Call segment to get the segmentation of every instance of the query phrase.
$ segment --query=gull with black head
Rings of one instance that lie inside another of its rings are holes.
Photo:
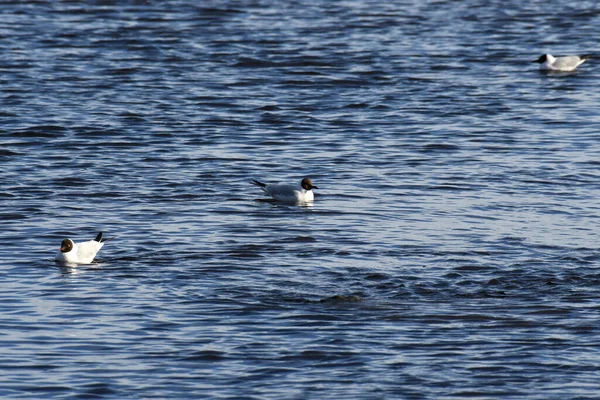
[[[76,243],[70,238],[64,239],[61,244],[59,251],[56,255],[55,261],[62,263],[75,264],[91,264],[99,250],[104,246],[104,243],[109,239],[103,238],[103,234],[101,231],[94,240]]]
[[[251,183],[259,187],[267,194],[271,196],[274,200],[291,203],[309,203],[314,201],[314,196],[313,189],[318,189],[318,187],[313,184],[310,178],[304,177],[298,186],[287,184],[266,184],[254,179]]]
[[[540,64],[540,70],[544,71],[548,71],[567,72],[574,71],[576,68],[587,60],[591,58],[591,55],[571,56],[565,56],[555,57],[550,54],[544,54],[537,59],[531,62],[536,62]]]

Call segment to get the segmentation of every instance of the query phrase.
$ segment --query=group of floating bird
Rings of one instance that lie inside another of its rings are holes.
[[[304,177],[298,186],[286,184],[266,184],[253,179],[252,183],[262,189],[264,193],[272,197],[274,200],[289,203],[310,203],[314,201],[314,195],[312,190],[317,188],[308,177]],[[70,239],[63,239],[60,249],[55,258],[57,262],[72,264],[88,264],[92,263],[96,255],[108,239],[103,238],[103,234],[101,231],[94,240],[78,243]],[[590,58],[590,55],[574,56],[565,56],[555,57],[550,54],[545,54],[532,62],[540,63],[540,70],[547,71],[568,72],[573,71],[580,65]]]
[[[266,184],[254,179],[251,183],[261,188],[267,194],[277,201],[288,203],[305,204],[311,204],[314,200],[314,194],[312,189],[319,189],[312,182],[310,178],[306,177],[301,181],[299,186],[284,184]],[[108,239],[104,238],[101,231],[94,240],[79,243],[75,243],[72,239],[67,238],[62,241],[61,246],[55,258],[57,262],[71,265],[76,264],[88,264],[92,263],[96,255]]]

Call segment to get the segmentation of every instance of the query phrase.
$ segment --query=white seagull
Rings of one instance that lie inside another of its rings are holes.
[[[259,187],[267,194],[277,201],[299,203],[306,203],[314,201],[314,195],[312,189],[318,189],[318,187],[313,185],[311,180],[306,176],[301,182],[299,186],[284,184],[277,185],[271,184],[267,184],[254,180],[251,183]]]
[[[91,264],[99,250],[103,247],[104,243],[107,239],[103,239],[103,235],[101,231],[94,240],[79,243],[75,243],[69,238],[63,240],[59,251],[56,255],[55,260],[62,263],[81,264]]]
[[[540,70],[549,71],[557,71],[568,72],[574,70],[592,56],[588,55],[576,56],[567,56],[555,57],[550,54],[544,54],[537,59],[531,62],[536,62],[540,64]]]

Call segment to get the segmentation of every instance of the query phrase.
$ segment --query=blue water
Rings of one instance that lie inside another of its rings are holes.
[[[412,399],[593,399],[600,394],[600,256],[597,231],[600,215],[600,57],[588,61],[572,74],[545,75],[531,61],[543,54],[599,54],[600,9],[595,2],[439,1],[213,1],[200,3],[174,1],[3,2],[0,8],[0,347],[0,394],[1,398]],[[315,205],[304,207],[271,202],[249,181],[297,182],[309,175],[317,186]],[[90,240],[101,230],[110,238],[91,267],[58,266],[52,261],[62,239]]]

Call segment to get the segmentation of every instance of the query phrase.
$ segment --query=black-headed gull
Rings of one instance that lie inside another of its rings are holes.
[[[277,201],[288,202],[294,202],[305,203],[314,201],[314,195],[312,189],[318,189],[318,187],[313,185],[311,180],[306,176],[301,182],[299,186],[284,184],[277,185],[271,184],[267,184],[254,180],[251,183],[259,187],[267,194]]]
[[[73,242],[73,240],[67,238],[62,241],[59,251],[56,255],[55,259],[57,262],[77,264],[91,264],[99,250],[103,247],[104,243],[107,239],[103,239],[103,235],[101,231],[94,240],[78,243]]]
[[[568,72],[574,70],[592,56],[589,55],[575,56],[567,56],[555,57],[550,54],[544,54],[536,60],[532,61],[540,64],[540,69],[546,71],[557,71]]]

